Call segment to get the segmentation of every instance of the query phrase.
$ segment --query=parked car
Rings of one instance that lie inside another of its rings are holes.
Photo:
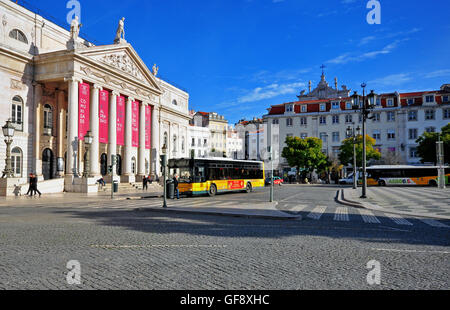
[[[285,181],[281,178],[276,176],[273,177],[274,181],[274,185],[279,185],[281,186],[284,182]],[[267,177],[265,181],[266,185],[270,185],[271,183],[271,177]]]
[[[348,178],[345,178],[339,179],[339,184],[344,185],[349,184],[353,184],[353,173],[350,174],[346,177]]]

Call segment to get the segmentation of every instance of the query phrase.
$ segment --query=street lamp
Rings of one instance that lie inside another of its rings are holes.
[[[353,144],[353,189],[357,189],[357,167],[356,148],[357,138],[361,133],[361,128],[358,126],[355,130],[355,123],[353,123],[353,128],[349,126],[347,129],[347,137],[352,138]]]
[[[371,93],[367,96],[369,101],[367,103],[366,100],[365,89],[367,85],[364,82],[361,86],[363,90],[363,98],[361,103],[359,103],[359,96],[355,90],[354,95],[352,95],[353,101],[353,109],[359,111],[362,116],[362,132],[363,138],[362,163],[363,169],[362,174],[363,172],[362,181],[362,195],[360,198],[367,199],[367,190],[366,161],[366,143],[367,145],[366,137],[366,123],[367,119],[373,118],[368,116],[371,112],[371,111],[375,106],[376,95],[372,89]]]
[[[5,168],[2,175],[2,178],[11,178],[15,175],[13,175],[13,171],[11,165],[11,145],[13,141],[13,137],[15,132],[15,128],[12,124],[11,120],[9,119],[6,123],[6,125],[2,127],[3,134],[5,138],[6,148]]]
[[[163,170],[163,193],[163,208],[167,208],[167,204],[166,197],[167,193],[166,180],[166,173],[167,157],[166,152],[167,154],[167,147],[165,143],[162,148],[161,162]]]
[[[93,137],[91,131],[88,131],[85,136],[84,139],[85,149],[86,155],[84,165],[84,169],[83,176],[84,178],[88,178],[90,173],[90,147],[93,141]]]

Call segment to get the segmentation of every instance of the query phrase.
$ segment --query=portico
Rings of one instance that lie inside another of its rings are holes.
[[[116,179],[122,182],[132,183],[141,180],[144,175],[156,174],[150,167],[156,167],[158,152],[157,140],[158,124],[155,111],[159,109],[159,97],[162,93],[153,75],[139,57],[130,44],[122,42],[106,46],[82,47],[38,55],[35,61],[36,70],[35,99],[36,114],[35,139],[35,170],[39,176],[43,175],[43,151],[47,149],[58,156],[51,164],[51,177],[65,177],[65,192],[85,192],[83,185],[90,184],[102,175],[108,181],[112,181],[106,172],[111,162],[112,155],[117,155],[119,160],[115,171]],[[42,132],[42,111],[50,103],[49,96],[58,118],[50,118],[56,122],[57,131],[49,136]],[[89,129],[94,139],[90,149],[91,164],[89,174],[92,180],[81,180],[85,151],[83,137]]]

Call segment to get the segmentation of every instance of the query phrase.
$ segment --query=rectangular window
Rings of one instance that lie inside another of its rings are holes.
[[[279,120],[277,119],[273,119],[272,124],[276,125],[279,124]]]
[[[289,104],[291,105],[286,105],[286,112],[290,113],[293,112],[294,108],[293,109],[293,105]]]
[[[326,133],[320,133],[320,139],[325,143],[327,142],[328,134]]]
[[[346,110],[351,110],[352,108],[352,103],[350,102],[346,102]]]
[[[449,96],[443,96],[442,99],[443,102],[449,102]]]
[[[302,113],[306,113],[307,111],[307,105],[302,105],[301,107],[301,111]]]
[[[300,125],[307,125],[307,118],[305,117],[301,117],[300,120]]]
[[[408,105],[413,105],[414,103],[414,99],[412,98],[410,99],[408,99],[407,102]]]
[[[436,128],[434,127],[428,127],[424,130],[428,133],[432,133],[436,132]]]
[[[340,142],[340,133],[338,132],[333,132],[332,137],[332,142]]]
[[[412,129],[409,129],[409,139],[412,140],[417,140],[418,138],[418,129],[414,129],[416,128]]]
[[[326,117],[325,116],[321,116],[319,119],[319,121],[321,125],[325,125],[326,123]]]
[[[417,149],[418,148],[413,147],[415,148],[411,147],[413,148],[410,148],[409,155],[410,158],[418,158]]]
[[[392,99],[388,99],[387,102],[387,106],[389,107],[393,107],[394,105],[394,100]]]
[[[326,111],[326,104],[320,104],[320,111],[322,112]]]
[[[450,109],[444,109],[443,112],[443,119],[450,119]]]
[[[408,121],[416,121],[418,120],[417,115],[417,111],[409,111],[408,116]]]
[[[395,130],[388,130],[387,137],[388,140],[395,140]]]
[[[292,118],[288,118],[287,120],[286,118],[286,125],[287,127],[291,127],[293,125],[293,121]]]
[[[332,123],[335,124],[339,124],[339,117],[340,119],[339,115],[333,115],[332,118]]]
[[[380,131],[376,130],[373,132],[373,138],[378,141],[381,140],[381,135]]]
[[[381,118],[381,117],[380,113],[374,113],[373,116],[373,122],[380,122]]]
[[[301,133],[300,135],[301,139],[306,139],[308,137],[307,133]]]
[[[425,98],[426,103],[434,103],[434,95],[427,95]]]
[[[338,102],[332,102],[332,109],[339,109],[340,105],[340,103]]]
[[[435,118],[435,111],[433,110],[425,110],[425,120],[434,120]]]
[[[395,112],[394,112],[390,111],[392,112],[387,112],[387,121],[390,122],[394,122],[395,120]]]
[[[353,122],[353,118],[352,115],[346,115],[345,118],[345,122],[348,123],[352,123]]]
[[[381,100],[382,99],[378,98],[376,100],[376,106],[381,106]]]

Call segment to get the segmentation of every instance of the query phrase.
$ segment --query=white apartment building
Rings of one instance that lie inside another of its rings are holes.
[[[239,137],[239,132],[230,126],[229,126],[227,131],[226,144],[227,152],[227,156],[228,158],[237,159],[243,159],[244,157],[244,143],[243,139]]]
[[[189,157],[192,158],[192,154],[194,158],[208,158],[210,153],[210,131],[208,127],[195,126],[191,124],[188,129],[188,139]]]
[[[382,154],[382,160],[387,163],[419,164],[421,159],[417,157],[417,138],[426,131],[438,131],[450,122],[450,84],[445,84],[439,90],[408,93],[392,93],[378,94],[376,98],[376,106],[372,114],[373,119],[367,121],[367,134],[376,139],[376,147]],[[344,85],[340,91],[335,80],[335,88],[330,88],[323,73],[318,87],[311,92],[311,86],[307,95],[303,90],[297,101],[273,106],[268,109],[268,114],[263,116],[265,123],[277,127],[279,131],[279,147],[280,153],[285,146],[285,140],[287,136],[296,136],[301,138],[316,137],[323,139],[323,151],[333,157],[337,157],[342,142],[346,137],[346,129],[350,126],[362,126],[361,116],[352,109],[352,100],[350,92]],[[280,158],[280,170],[289,168],[285,160]]]

